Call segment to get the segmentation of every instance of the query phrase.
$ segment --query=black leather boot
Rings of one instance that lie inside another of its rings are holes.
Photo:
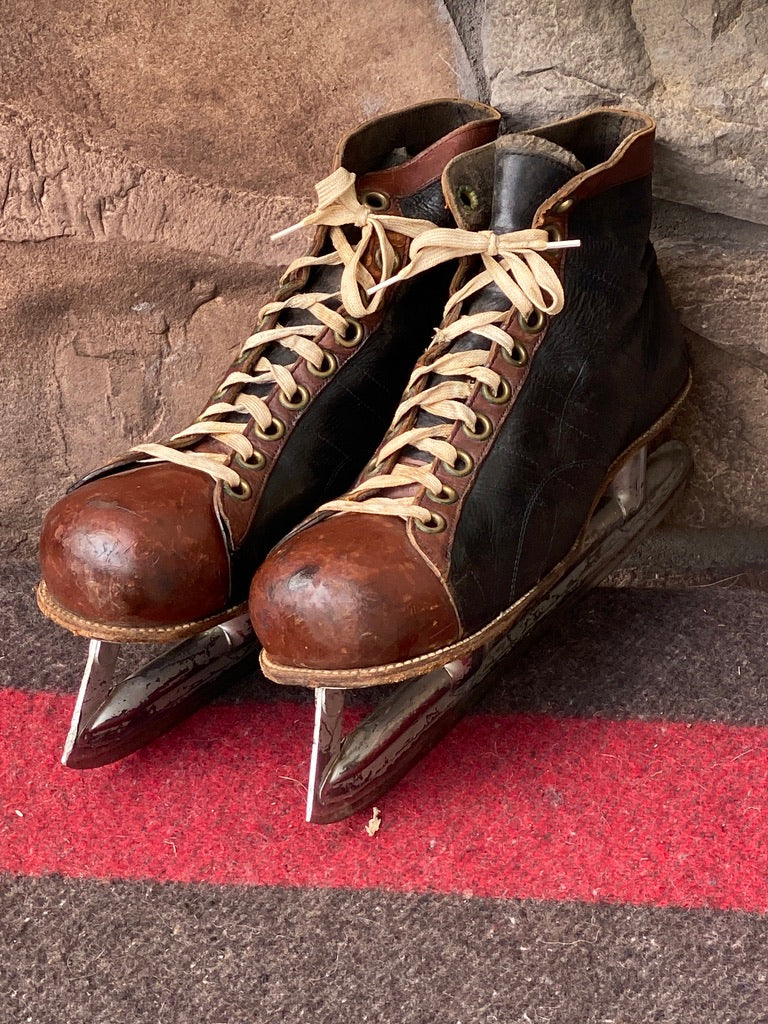
[[[401,277],[460,254],[466,258],[433,343],[417,366],[389,432],[369,468],[346,498],[331,502],[277,547],[257,572],[251,590],[251,617],[264,648],[261,661],[267,675],[281,682],[334,687],[361,686],[419,675],[474,652],[511,628],[523,611],[536,605],[578,561],[588,526],[603,497],[632,461],[659,441],[690,384],[688,356],[649,241],[654,122],[643,114],[619,109],[600,109],[529,132],[509,136],[453,160],[444,173],[444,191],[461,230],[427,232],[411,244],[411,262]]]

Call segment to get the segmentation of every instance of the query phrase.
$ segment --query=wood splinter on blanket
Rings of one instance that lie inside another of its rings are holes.
[[[374,836],[379,830],[381,826],[381,812],[379,808],[374,806],[372,810],[372,817],[366,825],[365,830],[370,837]]]

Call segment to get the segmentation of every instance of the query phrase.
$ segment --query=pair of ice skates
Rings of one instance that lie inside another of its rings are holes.
[[[481,103],[438,100],[370,121],[341,141],[332,174],[317,186],[318,208],[301,222],[316,228],[310,252],[289,266],[276,294],[201,416],[165,444],[145,444],[81,481],[49,511],[42,533],[39,603],[44,613],[73,632],[94,638],[64,753],[65,765],[93,768],[130,753],[186,716],[259,648],[265,674],[276,682],[317,688],[307,817],[325,823],[366,807],[403,774],[461,715],[500,658],[534,631],[554,608],[604,577],[661,517],[689,473],[685,446],[661,440],[689,385],[688,356],[649,242],[654,124],[642,113],[604,108],[526,132],[497,137],[499,113]],[[347,688],[399,683],[392,695],[346,738],[341,725]],[[182,641],[122,683],[113,679],[119,645],[126,641]]]

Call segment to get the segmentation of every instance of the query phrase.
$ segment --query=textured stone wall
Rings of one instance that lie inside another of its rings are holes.
[[[768,559],[765,539],[768,526],[768,98],[768,6],[757,0],[690,0],[658,3],[653,0],[559,0],[542,3],[526,0],[449,1],[480,83],[485,83],[489,99],[504,111],[507,128],[532,126],[604,102],[644,108],[658,120],[655,193],[658,198],[654,230],[660,261],[691,344],[696,374],[693,392],[677,429],[693,448],[696,466],[692,482],[672,515],[668,530],[650,548],[649,562],[706,563],[716,547],[721,564]]]
[[[408,103],[457,92],[464,54],[448,15],[431,0],[352,4],[337,0],[315,5],[286,0],[266,4],[249,0],[86,1],[76,6],[41,0],[6,4],[0,28],[0,380],[4,400],[0,408],[0,548],[34,550],[42,512],[76,476],[145,437],[162,438],[189,422],[204,404],[232,354],[248,334],[282,267],[304,243],[298,238],[271,245],[268,234],[297,220],[312,204],[312,184],[326,173],[338,138],[365,118]]]

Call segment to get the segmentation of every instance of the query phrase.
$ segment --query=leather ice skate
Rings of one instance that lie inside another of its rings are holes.
[[[452,161],[444,173],[444,190],[459,228],[431,230],[414,239],[400,279],[462,256],[442,324],[414,371],[384,442],[349,494],[328,504],[275,548],[255,576],[250,597],[251,618],[262,643],[264,672],[278,682],[319,688],[308,810],[310,820],[331,821],[369,804],[440,737],[478,692],[494,664],[563,601],[603,578],[660,518],[687,476],[691,459],[682,444],[661,441],[689,386],[688,355],[649,241],[654,125],[644,114],[618,109],[600,109],[535,130],[507,136]],[[341,733],[345,689],[408,680],[346,740]]]
[[[65,765],[94,767],[129,753],[189,713],[222,683],[222,673],[254,655],[255,642],[245,606],[252,573],[271,547],[306,515],[350,486],[376,447],[393,414],[408,376],[440,318],[452,270],[447,265],[432,268],[370,294],[377,281],[391,278],[408,262],[409,242],[430,229],[455,223],[443,199],[440,177],[447,161],[496,137],[499,114],[484,104],[447,100],[422,104],[366,123],[340,142],[331,175],[317,185],[318,207],[300,223],[316,229],[310,252],[288,266],[273,300],[260,309],[257,330],[247,341],[200,417],[164,444],[146,443],[77,483],[46,515],[40,543],[42,577],[37,598],[43,613],[74,633],[92,638],[89,658],[64,755]],[[115,662],[121,642],[184,641],[126,681],[114,681]]]

